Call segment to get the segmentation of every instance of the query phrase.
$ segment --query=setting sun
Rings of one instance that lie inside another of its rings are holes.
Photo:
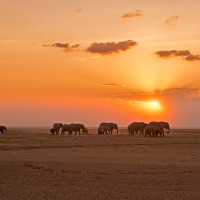
[[[157,106],[158,104],[158,102],[152,102],[153,107],[154,106]]]

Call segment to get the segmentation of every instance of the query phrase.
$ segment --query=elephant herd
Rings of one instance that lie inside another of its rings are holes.
[[[66,131],[67,133],[68,131],[68,135],[72,135],[73,131],[75,134],[76,135],[78,131],[79,135],[81,134],[81,130],[82,130],[82,134],[86,134],[88,133],[88,129],[86,128],[85,127],[83,124],[73,124],[75,123],[70,124],[54,123],[53,126],[54,127],[50,129],[50,133],[54,135],[59,135],[59,131],[61,130],[61,135],[64,135]]]
[[[148,124],[143,122],[134,122],[132,123],[127,127],[129,135],[139,134],[139,135],[147,137],[164,136],[165,131],[166,129],[168,134],[170,132],[170,128],[169,123],[161,121],[159,122],[157,122],[153,121]],[[53,126],[54,127],[50,129],[50,133],[54,135],[59,135],[59,131],[61,135],[64,135],[66,131],[67,133],[68,131],[68,135],[72,135],[73,131],[76,135],[78,132],[80,136],[81,132],[83,134],[88,134],[88,129],[82,124],[73,124],[75,123],[70,124],[54,123]],[[98,128],[98,135],[110,134],[112,135],[113,134],[113,130],[116,129],[118,136],[118,125],[115,123],[108,123],[104,122],[100,124]]]
[[[164,136],[165,128],[166,130],[169,135],[170,129],[169,123],[161,121],[162,122],[157,122],[153,121],[148,124],[143,122],[134,122],[128,126],[128,129],[129,135],[134,135],[134,133],[139,134],[142,136],[147,136],[151,137],[160,136]]]
[[[7,128],[4,126],[0,126],[0,134],[4,134],[7,133]]]

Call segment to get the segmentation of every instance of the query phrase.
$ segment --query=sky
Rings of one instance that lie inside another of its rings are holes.
[[[199,10],[200,0],[170,0],[166,1],[156,0],[83,0],[33,0],[0,0],[0,64],[1,74],[0,85],[1,93],[0,104],[1,110],[0,123],[9,126],[52,126],[53,122],[72,123],[83,123],[88,127],[98,126],[102,122],[114,122],[124,128],[134,121],[167,121],[173,127],[200,127],[200,15]]]

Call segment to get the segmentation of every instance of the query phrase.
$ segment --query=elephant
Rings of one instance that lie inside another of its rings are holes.
[[[5,133],[7,133],[7,128],[4,126],[0,126],[0,131],[3,135],[5,130]]]
[[[68,135],[72,135],[72,129],[70,125],[66,124],[64,124],[62,128],[61,135],[65,135],[64,134],[67,130],[68,134]]]
[[[98,130],[98,135],[103,135],[104,133],[104,128],[103,127],[99,127]]]
[[[154,135],[155,134],[154,127],[155,126],[150,125],[146,127],[145,132],[145,136],[149,136],[150,137]]]
[[[112,135],[113,131],[113,129],[116,129],[117,130],[117,134],[118,136],[118,125],[115,123],[108,123],[104,122],[100,124],[99,127],[103,126],[107,127],[107,131]]]
[[[110,131],[110,127],[106,126],[100,126],[98,129],[98,135],[108,134],[108,131]]]
[[[147,124],[143,122],[134,122],[128,126],[128,129],[129,135],[134,135],[134,133],[135,131],[137,135],[138,134],[140,130],[140,135],[144,135],[144,131],[146,126],[147,126]]]
[[[158,126],[152,125],[148,125],[145,129],[145,135],[143,136],[150,136],[148,137],[154,136],[152,137],[157,136],[160,134],[161,137],[162,135],[162,128]]]
[[[164,136],[164,128],[167,129],[167,133],[168,135],[171,130],[170,129],[169,123],[161,121],[159,122],[158,122],[153,121],[148,124],[154,126],[159,126],[162,130],[162,136]]]
[[[55,130],[56,129],[52,128],[51,127],[50,132],[53,136],[55,134]]]
[[[61,123],[55,123],[54,122],[53,127],[55,130],[56,135],[60,134],[59,133],[60,128],[64,127],[63,126],[63,124]]]
[[[0,133],[3,134],[4,134],[4,132],[2,128],[0,126]]]
[[[76,136],[77,133],[78,131],[80,136],[81,130],[80,132],[81,128],[83,133],[83,130],[86,130],[85,126],[82,124],[73,124],[75,123],[70,124],[70,125],[72,133],[74,131]]]

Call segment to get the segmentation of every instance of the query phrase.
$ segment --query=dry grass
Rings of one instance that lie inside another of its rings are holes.
[[[200,179],[200,130],[173,130],[174,133],[161,137],[153,137],[129,136],[127,130],[121,128],[118,135],[105,135],[97,135],[97,129],[89,129],[89,135],[63,135],[50,135],[48,128],[36,128],[32,129],[18,128],[9,129],[7,135],[0,135],[0,199],[4,200],[21,199],[19,200],[62,199],[143,199],[199,199],[200,195],[199,185]]]

